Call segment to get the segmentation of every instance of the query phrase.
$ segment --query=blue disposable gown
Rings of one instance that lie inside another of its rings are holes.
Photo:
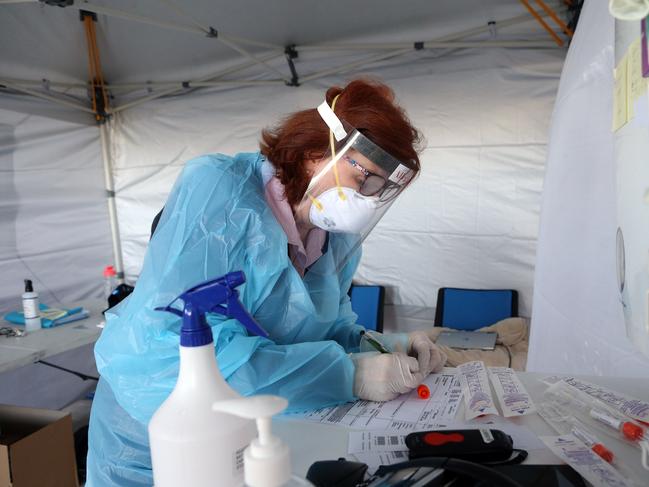
[[[170,302],[185,290],[199,283],[236,270],[244,271],[248,281],[239,288],[243,304],[270,334],[268,339],[250,335],[237,321],[210,314],[208,320],[213,332],[219,368],[230,385],[241,394],[276,394],[289,399],[289,409],[314,408],[355,399],[352,392],[354,368],[347,352],[357,351],[362,328],[356,324],[347,293],[361,254],[357,251],[338,274],[334,272],[339,262],[347,253],[345,235],[330,233],[326,250],[302,278],[292,265],[287,254],[287,237],[266,203],[261,170],[265,159],[258,153],[243,153],[234,156],[208,155],[189,161],[172,190],[155,233],[149,244],[140,276],[133,294],[110,312],[105,328],[95,348],[97,366],[101,376],[93,404],[90,423],[87,487],[151,485],[152,478],[146,426],[152,415],[174,388],[179,368],[179,318],[153,309]]]

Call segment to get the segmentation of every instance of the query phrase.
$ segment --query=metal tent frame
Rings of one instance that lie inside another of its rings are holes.
[[[543,18],[551,17],[566,36],[571,37],[573,33],[542,0],[535,0],[543,11],[536,11],[527,0],[520,0],[530,13],[498,21],[491,21],[484,25],[428,40],[404,43],[324,43],[301,45],[281,46],[230,35],[195,20],[172,0],[157,0],[162,4],[189,20],[188,24],[169,22],[94,4],[86,0],[78,2],[71,0],[0,0],[0,9],[3,4],[26,3],[72,8],[93,16],[95,23],[99,14],[207,37],[223,44],[245,59],[241,62],[198,79],[172,82],[118,83],[108,85],[102,80],[97,51],[94,74],[91,51],[97,47],[94,39],[88,38],[91,71],[89,84],[59,82],[47,80],[23,80],[0,77],[0,86],[8,89],[95,115],[98,123],[115,264],[119,280],[123,280],[124,274],[111,159],[109,148],[109,133],[107,123],[112,115],[162,97],[179,94],[197,88],[225,86],[276,85],[298,86],[327,76],[341,73],[424,49],[443,50],[442,55],[458,49],[475,48],[517,48],[550,49],[563,48],[564,42]],[[378,51],[376,53],[342,65],[299,76],[292,61],[301,52],[326,52],[330,51]],[[496,30],[533,21],[537,21],[552,37],[553,41],[525,40],[494,40]],[[114,93],[130,93],[143,89],[152,93],[113,107],[106,102],[98,105],[95,101],[96,92],[109,90]],[[258,66],[278,77],[270,79],[221,79],[226,76],[245,70],[253,66]],[[84,105],[83,100],[52,88],[67,90],[89,90],[93,108]],[[285,73],[268,63],[282,56],[286,58],[290,74]],[[493,35],[491,40],[466,40],[487,31]],[[261,54],[252,54],[244,45],[265,49]],[[97,71],[101,79],[97,80]]]

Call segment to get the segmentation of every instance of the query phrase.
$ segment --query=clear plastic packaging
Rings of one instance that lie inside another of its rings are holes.
[[[548,388],[544,395],[544,402],[552,406],[558,411],[567,411],[569,415],[579,420],[590,428],[600,432],[610,437],[630,443],[639,448],[639,441],[649,439],[649,434],[646,427],[629,417],[612,408],[600,400],[572,387],[564,382],[560,381]]]
[[[608,463],[628,481],[628,485],[646,485],[646,476],[639,475],[639,466],[630,464],[628,445],[641,450],[640,455],[636,457],[639,464],[643,465],[642,446],[649,438],[649,433],[647,427],[611,407],[600,400],[577,389],[560,380],[548,388],[544,394],[543,401],[537,406],[540,416],[560,435],[571,435]]]

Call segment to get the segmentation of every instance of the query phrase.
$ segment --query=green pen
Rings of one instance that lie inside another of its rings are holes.
[[[369,333],[365,331],[363,331],[360,335],[364,335],[367,342],[379,352],[382,353],[390,353],[390,352],[380,341],[375,338]]]

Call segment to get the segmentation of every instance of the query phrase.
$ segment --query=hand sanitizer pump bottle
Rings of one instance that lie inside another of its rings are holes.
[[[291,474],[290,450],[286,444],[277,437],[272,435],[271,426],[271,417],[283,411],[288,405],[287,400],[279,396],[265,395],[246,397],[215,402],[212,407],[215,412],[231,414],[242,418],[255,419],[258,431],[258,437],[252,440],[249,447],[244,450],[244,474],[246,487],[306,487],[314,485],[307,481]]]
[[[237,319],[253,333],[263,336],[268,335],[246,311],[238,298],[236,287],[246,281],[243,272],[233,272],[215,280],[203,283],[186,291],[167,306],[159,309],[181,316],[183,320],[180,339],[180,368],[177,383],[170,395],[154,414],[148,426],[154,482],[156,487],[177,487],[183,485],[195,487],[240,487],[243,483],[243,451],[254,437],[255,429],[253,420],[234,417],[225,413],[215,413],[212,409],[212,404],[218,401],[241,398],[224,380],[218,367],[211,329],[205,319],[206,312],[215,312]],[[171,306],[179,299],[184,303],[182,311]]]

